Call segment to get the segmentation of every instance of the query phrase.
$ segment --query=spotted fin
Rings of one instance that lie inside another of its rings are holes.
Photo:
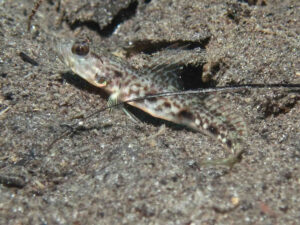
[[[158,57],[150,63],[147,67],[147,68],[142,69],[140,73],[141,74],[150,78],[153,82],[161,84],[166,88],[166,91],[171,91],[182,90],[183,86],[182,80],[180,78],[177,73],[180,68],[179,64],[181,63],[184,58],[183,56],[179,56],[175,54],[176,55],[164,55],[164,57]]]
[[[190,127],[210,136],[220,141],[223,146],[236,152],[239,151],[244,140],[247,136],[247,129],[246,124],[242,117],[231,108],[231,104],[227,104],[225,99],[213,94],[209,94],[206,98],[200,97],[195,97],[189,100],[188,107],[180,112],[178,116],[185,117],[183,123]]]
[[[221,115],[220,118],[225,122],[227,122],[234,126],[239,137],[243,137],[246,138],[248,134],[247,133],[247,127],[245,122],[243,118],[236,110],[232,108],[232,104],[230,104],[223,98],[221,99],[218,95],[214,94],[211,94],[206,97],[204,102],[205,102],[206,107],[210,109],[210,111],[214,112]]]
[[[182,68],[182,65],[188,64],[187,58],[197,57],[196,58],[202,57],[201,55],[195,52],[185,50],[178,48],[182,50],[175,49],[177,50],[172,50],[168,49],[163,55],[157,56],[148,64],[146,68],[140,70],[140,74],[149,78],[156,83],[162,84],[166,90],[166,91],[170,91],[183,90],[183,83],[178,73]],[[183,48],[187,46],[181,47]]]

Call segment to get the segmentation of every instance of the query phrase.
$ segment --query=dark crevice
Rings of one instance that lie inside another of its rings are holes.
[[[23,188],[26,184],[26,178],[24,176],[17,174],[9,173],[7,174],[0,174],[0,184],[2,184],[7,187],[14,188]]]
[[[88,20],[82,21],[76,20],[76,21],[70,24],[69,24],[71,29],[74,30],[78,28],[79,27],[87,27],[87,28],[100,34],[101,36],[101,31],[97,22],[92,20]]]
[[[129,56],[140,53],[148,54],[150,55],[156,52],[165,50],[166,49],[191,50],[192,51],[196,49],[204,49],[210,40],[210,36],[200,41],[186,41],[182,40],[172,41],[162,41],[153,43],[149,40],[145,40],[133,42],[131,46],[126,49],[127,53],[127,57],[131,57]],[[183,68],[179,70],[178,75],[181,79],[183,86],[183,90],[188,90],[202,88],[209,88],[217,86],[217,82],[211,79],[203,79],[204,68],[202,67],[206,64],[202,64],[194,65],[190,64],[186,65],[182,64],[178,64],[178,68]],[[219,63],[216,63],[210,67],[209,71],[205,71],[206,74],[209,73],[209,77],[212,78],[220,69]]]
[[[238,2],[244,2],[248,4],[250,6],[257,5],[261,6],[265,6],[267,5],[266,0],[238,0]]]
[[[156,52],[165,50],[166,49],[191,50],[199,49],[205,49],[210,40],[210,37],[208,37],[199,41],[187,41],[183,40],[171,41],[162,41],[153,43],[149,40],[145,40],[133,42],[131,46],[126,49],[128,58],[131,55],[137,54],[142,52],[142,53],[151,55]],[[186,90],[202,88],[209,88],[214,87],[218,84],[211,79],[207,80],[203,79],[203,68],[204,64],[192,65],[191,64],[187,65],[178,64],[178,68],[183,68],[178,72],[178,76],[181,80],[183,84],[183,90]],[[206,71],[206,74],[210,72],[210,77],[213,77],[220,69],[219,62],[211,66],[210,71]]]
[[[73,23],[69,24],[71,29],[73,30],[79,27],[85,26],[86,27],[96,32],[102,37],[108,37],[112,35],[115,30],[118,26],[120,24],[133,17],[136,13],[138,5],[138,1],[133,1],[133,2],[129,4],[127,8],[122,9],[116,14],[111,22],[102,28],[101,29],[99,25],[96,21],[88,20],[84,21],[80,21],[78,20]]]
[[[55,1],[53,0],[47,0],[48,4],[53,5],[51,6],[55,5]]]
[[[25,62],[30,64],[34,66],[38,66],[39,64],[38,62],[23,52],[20,52],[19,55],[21,59]]]
[[[183,83],[183,89],[186,90],[196,89],[203,88],[209,88],[216,87],[217,83],[217,82],[213,80],[207,81],[209,82],[204,82],[202,78],[203,72],[203,65],[196,65],[198,66],[192,65],[187,65],[185,66],[182,67],[184,68],[180,71],[179,75]]]
[[[0,77],[5,78],[7,77],[7,73],[3,72],[1,74],[0,72]]]
[[[210,37],[208,37],[200,41],[187,41],[183,40],[171,41],[164,40],[166,41],[161,41],[153,43],[151,40],[146,40],[136,41],[131,44],[131,46],[126,48],[127,54],[128,56],[134,54],[144,52],[142,53],[148,54],[152,54],[156,52],[161,51],[167,48],[173,49],[180,48],[178,49],[192,50],[198,48],[205,49],[206,45],[210,42]]]

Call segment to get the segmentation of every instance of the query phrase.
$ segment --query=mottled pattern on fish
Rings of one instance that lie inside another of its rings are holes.
[[[174,65],[182,60],[172,56],[151,69],[143,70],[137,70],[132,67],[121,59],[108,53],[102,49],[94,50],[85,42],[75,42],[71,43],[58,45],[58,51],[63,62],[72,69],[72,71],[93,85],[101,88],[110,94],[110,101],[126,101],[131,99],[148,95],[177,90],[180,88],[180,80],[173,74],[174,70]],[[241,141],[246,135],[246,126],[242,118],[231,111],[230,105],[218,98],[214,93],[207,96],[202,96],[178,95],[146,99],[127,103],[146,112],[155,117],[183,125],[210,136],[219,141],[224,146],[235,151],[239,150]]]

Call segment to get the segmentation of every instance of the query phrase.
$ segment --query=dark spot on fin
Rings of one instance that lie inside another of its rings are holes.
[[[215,135],[218,135],[219,133],[219,132],[218,128],[214,125],[210,125],[208,128],[209,132],[210,132]]]
[[[157,98],[155,97],[151,98],[147,98],[148,101],[153,103],[157,101]],[[146,96],[149,96],[157,94],[156,92],[151,92],[146,94],[148,95]]]
[[[189,120],[193,120],[194,118],[193,114],[189,111],[185,109],[183,110],[182,110],[177,114],[178,116]]]
[[[157,99],[153,97],[154,98],[148,98],[146,99],[150,102],[154,102],[153,103],[157,101]]]
[[[171,107],[171,104],[168,102],[164,102],[164,107],[169,108]]]

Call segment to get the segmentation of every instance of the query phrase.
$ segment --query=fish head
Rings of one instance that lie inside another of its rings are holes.
[[[80,40],[80,41],[64,41],[59,42],[56,46],[59,56],[60,60],[67,66],[76,74],[93,85],[101,88],[106,86],[109,79],[109,74],[107,73],[107,69],[105,65],[105,61],[106,61],[105,57],[95,54],[93,51],[89,41],[85,40],[84,41]]]

